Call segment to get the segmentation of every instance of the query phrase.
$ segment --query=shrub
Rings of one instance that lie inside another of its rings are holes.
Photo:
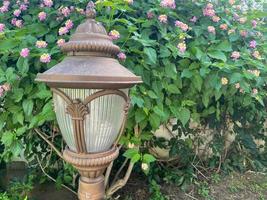
[[[266,95],[266,54],[267,50],[265,21],[266,13],[260,10],[256,10],[249,6],[246,11],[240,1],[222,1],[211,3],[203,0],[195,1],[159,1],[149,0],[145,1],[105,0],[96,2],[96,8],[98,12],[97,20],[103,23],[122,50],[118,57],[124,65],[143,78],[143,84],[131,90],[132,107],[129,117],[126,135],[122,139],[122,144],[128,144],[142,145],[152,139],[153,133],[160,125],[168,122],[170,118],[176,118],[179,126],[184,133],[188,134],[190,121],[210,126],[220,132],[226,125],[226,118],[230,119],[237,134],[237,143],[242,146],[242,153],[235,147],[234,155],[242,156],[241,162],[250,157],[255,165],[266,164],[266,159],[259,155],[253,138],[267,140],[261,132],[266,115],[265,107]],[[36,155],[47,155],[50,150],[44,142],[34,134],[33,128],[40,127],[48,135],[57,132],[56,124],[51,101],[51,93],[45,85],[34,82],[37,73],[46,70],[62,60],[64,56],[60,51],[59,47],[64,41],[68,41],[69,37],[84,18],[84,9],[88,1],[54,1],[42,0],[23,1],[5,0],[0,8],[0,81],[1,85],[0,90],[1,101],[0,108],[0,135],[2,147],[2,158],[7,160],[20,155],[22,151],[30,161]],[[217,133],[216,140],[212,146],[216,153],[216,163],[222,151],[220,141],[223,135]],[[136,156],[134,161],[140,161],[148,164],[155,159],[147,154],[143,156]],[[131,158],[148,151],[141,149],[141,153],[132,149],[126,154]],[[142,134],[138,137],[133,137],[133,130],[137,125]],[[61,146],[61,139],[56,133],[55,144]],[[193,142],[189,140],[181,141],[187,147]],[[182,157],[187,158],[188,154],[183,153]]]

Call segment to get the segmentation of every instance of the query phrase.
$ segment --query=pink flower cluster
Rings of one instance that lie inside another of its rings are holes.
[[[120,38],[120,33],[118,31],[114,30],[113,30],[109,32],[109,35],[112,40],[116,40]]]
[[[14,9],[13,15],[17,17],[19,17],[21,13],[21,10],[20,9],[16,9],[15,11]]]
[[[187,48],[186,44],[183,40],[183,42],[178,43],[177,48],[179,49],[180,53],[183,53],[181,54],[185,53],[185,52]]]
[[[65,16],[66,17],[68,17],[70,15],[71,11],[68,7],[65,7],[60,10],[61,14]]]
[[[240,58],[240,52],[236,51],[234,51],[233,53],[232,51],[231,58],[234,60],[236,60]]]
[[[189,28],[190,27],[186,24],[182,22],[177,20],[176,22],[175,20],[175,26],[180,27],[183,31],[187,31]]]
[[[148,19],[152,19],[154,17],[154,13],[152,11],[148,11],[147,13],[147,17]]]
[[[62,47],[65,43],[65,40],[63,39],[59,39],[57,42],[58,47]]]
[[[4,97],[2,96],[6,93],[4,92],[7,92],[11,90],[11,88],[10,84],[6,83],[4,85],[0,85],[0,97]]]
[[[228,29],[228,25],[226,24],[221,24],[220,27],[221,30],[227,30]]]
[[[73,24],[72,20],[68,19],[70,20],[68,20],[65,22],[65,26],[68,30],[72,29],[74,24]]]
[[[208,26],[208,32],[214,34],[216,34],[216,31],[214,26]]]
[[[4,31],[5,27],[5,24],[1,23],[0,24],[0,33]]]
[[[246,30],[240,30],[240,35],[243,37],[247,37],[248,33]]]
[[[27,48],[25,48],[21,50],[20,55],[21,57],[25,58],[29,56],[30,50]]]
[[[217,23],[218,22],[220,21],[220,17],[219,17],[215,15],[212,17],[212,21]]]
[[[210,3],[209,2],[203,10],[203,15],[206,16],[212,17],[215,16],[215,11],[213,7],[213,4]]]
[[[37,48],[46,48],[47,46],[47,42],[43,41],[37,41],[35,45],[36,45]]]
[[[168,22],[168,18],[167,15],[159,15],[158,20],[162,23],[167,23]]]
[[[256,28],[257,26],[257,21],[256,20],[252,20],[251,23],[253,28]]]
[[[256,76],[257,77],[261,76],[260,75],[260,71],[258,70],[248,70],[246,71]]]
[[[189,21],[193,23],[196,23],[198,19],[196,16],[193,16]]]
[[[134,0],[125,0],[125,2],[127,2],[129,4],[133,4],[134,2]]]
[[[0,13],[4,13],[9,11],[9,7],[10,3],[8,0],[4,0],[3,2],[3,6],[0,7]]]
[[[254,88],[253,87],[252,93],[253,95],[257,95],[258,93],[258,89]]]
[[[68,33],[70,29],[74,28],[73,27],[73,23],[72,20],[68,19],[70,20],[68,20],[65,22],[65,26],[60,28],[58,32],[60,34],[58,35],[63,35]]]
[[[21,20],[19,20],[15,18],[14,17],[11,21],[11,23],[12,25],[17,27],[20,28],[23,26],[23,21]]]
[[[40,62],[45,63],[49,63],[51,60],[51,56],[49,54],[45,53],[43,54],[42,54],[40,58]]]
[[[255,49],[257,45],[257,42],[255,40],[252,40],[251,42],[250,40],[249,47]]]
[[[117,55],[118,59],[122,60],[120,61],[125,61],[126,60],[126,56],[125,53],[121,52]]]
[[[176,5],[175,0],[161,0],[160,5],[162,7],[174,9],[176,8]]]
[[[253,57],[257,59],[261,59],[261,56],[259,51],[254,51],[252,54]]]
[[[46,7],[52,7],[53,5],[53,0],[43,0],[43,5]]]
[[[40,21],[44,21],[46,19],[47,15],[44,11],[43,11],[39,13],[38,16],[38,17]]]

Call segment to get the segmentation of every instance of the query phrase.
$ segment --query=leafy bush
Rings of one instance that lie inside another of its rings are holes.
[[[131,90],[132,107],[129,118],[126,134],[121,143],[132,147],[145,144],[152,139],[154,131],[162,124],[166,123],[172,118],[176,118],[180,129],[186,134],[190,133],[189,121],[209,126],[218,131],[212,146],[215,152],[215,159],[212,166],[217,165],[223,149],[221,144],[223,136],[220,131],[226,127],[226,119],[230,119],[237,134],[237,140],[231,155],[235,159],[227,161],[232,166],[243,166],[244,160],[251,161],[251,165],[255,167],[266,167],[266,148],[265,157],[259,153],[254,139],[267,140],[262,131],[266,115],[265,105],[266,101],[266,55],[267,51],[265,22],[266,12],[254,9],[249,5],[246,11],[239,0],[222,1],[211,3],[203,0],[195,1],[161,1],[149,0],[145,1],[105,0],[95,2],[98,13],[97,20],[103,23],[114,40],[122,49],[118,57],[124,65],[143,78],[144,83]],[[50,150],[44,142],[36,136],[33,128],[40,127],[49,136],[56,135],[54,142],[60,147],[61,139],[58,135],[51,100],[51,93],[45,85],[34,82],[37,73],[46,70],[62,60],[64,56],[60,51],[59,46],[69,39],[75,28],[84,18],[84,9],[88,1],[83,0],[77,1],[62,1],[42,0],[23,1],[5,0],[0,8],[0,81],[2,85],[0,89],[1,102],[0,107],[0,135],[2,147],[1,158],[7,160],[20,155],[22,151],[28,159],[33,161],[34,155],[48,156]],[[126,154],[135,162],[142,160],[145,172],[154,158],[148,154],[140,155],[147,152],[146,148],[141,148],[141,152],[131,149]],[[134,137],[133,130],[137,125],[141,133],[140,137]],[[191,147],[192,140],[181,141],[187,147]],[[188,160],[188,154],[184,151],[180,156]],[[59,165],[66,170],[67,166]],[[58,160],[53,155],[51,159]]]

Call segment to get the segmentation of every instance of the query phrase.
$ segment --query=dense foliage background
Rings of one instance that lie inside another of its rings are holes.
[[[150,148],[157,146],[170,150],[170,157],[180,158],[172,165],[175,170],[159,166],[150,171],[150,176],[158,180],[162,178],[183,185],[195,177],[195,168],[200,164],[206,168],[228,170],[237,169],[243,171],[247,169],[266,170],[267,162],[267,149],[265,144],[267,140],[266,127],[266,87],[267,75],[266,58],[267,52],[265,10],[264,5],[257,7],[254,1],[224,0],[218,1],[191,0],[193,1],[151,0],[144,1],[138,0],[100,0],[95,2],[98,15],[97,20],[103,23],[113,40],[122,50],[118,57],[124,65],[143,78],[144,83],[131,90],[132,107],[129,118],[126,133],[121,142],[128,150],[123,154],[134,162],[140,161],[143,171],[149,174],[149,166],[155,165],[153,157],[148,155]],[[59,48],[69,37],[85,17],[84,12],[88,1],[82,0],[41,0],[22,1],[6,0],[0,6],[0,124],[0,150],[1,160],[7,162],[15,158],[25,158],[31,167],[38,165],[38,161],[46,163],[46,169],[61,183],[71,184],[73,169],[61,161],[35,132],[33,128],[39,128],[60,148],[64,147],[55,119],[51,102],[51,93],[45,85],[33,81],[37,73],[46,70],[62,60],[64,56]],[[153,133],[163,124],[168,124],[171,118],[173,122],[171,128],[177,132],[170,140],[166,141],[162,138],[155,137]],[[200,156],[198,146],[208,140],[205,146],[210,153]],[[205,129],[211,130],[212,139],[207,139],[208,135],[198,139]],[[135,128],[141,133],[138,137],[134,133]],[[226,151],[225,142],[231,140]],[[159,170],[163,172],[161,177],[157,176]]]

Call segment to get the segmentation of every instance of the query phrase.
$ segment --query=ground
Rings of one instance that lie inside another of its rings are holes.
[[[212,184],[208,184],[202,183],[199,187],[193,186],[190,189],[187,193],[181,191],[177,186],[165,184],[161,185],[161,191],[167,199],[172,200],[267,200],[267,174],[258,173],[252,172],[248,172],[242,175],[240,174],[234,173],[230,175],[223,178],[218,177],[213,179]],[[118,194],[114,195],[114,199],[133,200],[149,199],[150,195],[149,196],[148,186],[144,184],[144,181],[132,178],[124,189]]]
[[[163,200],[162,196],[169,200],[240,200],[267,200],[267,174],[253,172],[249,172],[242,174],[234,173],[226,177],[214,176],[208,185],[204,180],[199,186],[191,186],[187,192],[182,192],[177,186],[169,184],[162,184],[154,193],[154,197],[158,196],[152,200]],[[113,196],[113,200],[148,200],[151,196],[148,184],[144,176],[136,175],[133,174],[126,186]],[[31,194],[32,197],[36,200],[56,200],[60,199],[69,200],[75,200],[77,199],[75,195],[65,189],[56,189],[54,184],[50,183],[35,187]],[[18,177],[22,175],[17,171],[12,174]],[[0,176],[0,184],[2,177],[4,176]]]

